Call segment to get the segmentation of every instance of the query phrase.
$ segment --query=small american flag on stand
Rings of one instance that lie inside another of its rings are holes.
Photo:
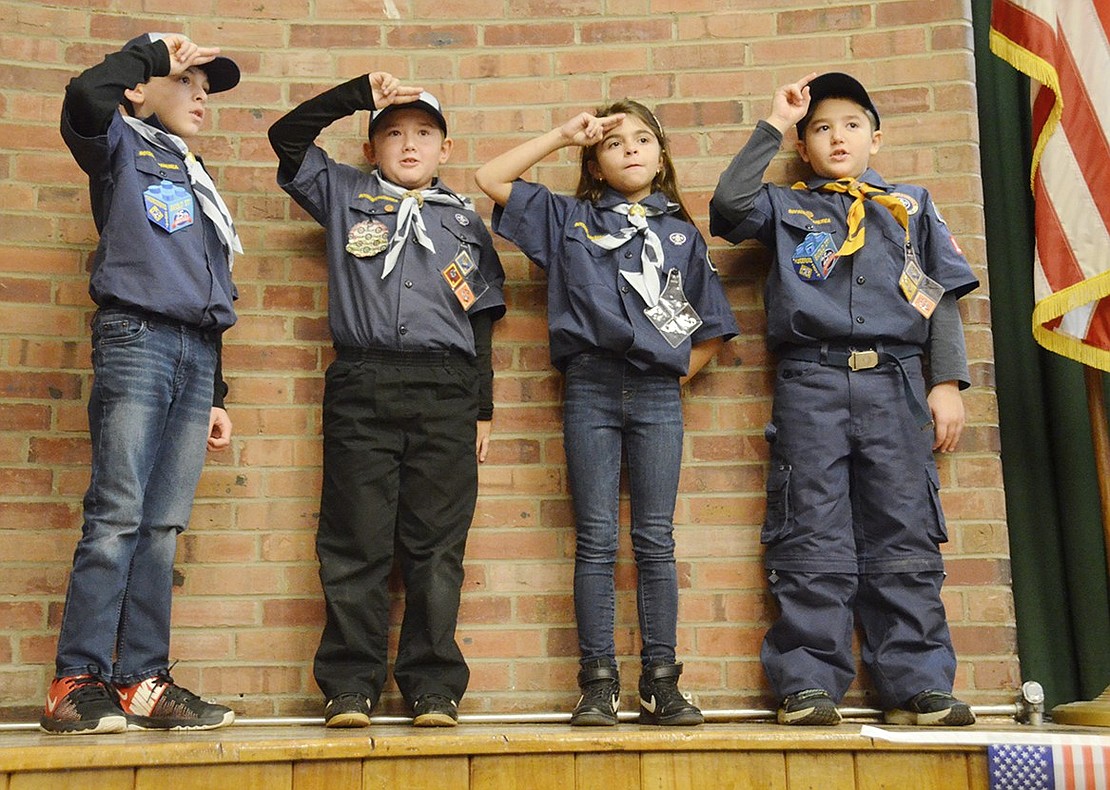
[[[1050,745],[1010,744],[989,745],[988,750],[988,769],[991,790],[1110,790],[1110,747],[1085,744],[1072,745],[1065,743]]]

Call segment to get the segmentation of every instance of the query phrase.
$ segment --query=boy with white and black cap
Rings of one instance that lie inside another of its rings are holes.
[[[325,229],[329,278],[329,325],[338,355],[326,372],[323,412],[324,462],[317,550],[326,605],[326,622],[314,665],[315,678],[325,697],[325,725],[331,727],[366,727],[386,681],[390,599],[387,584],[396,551],[407,595],[393,675],[417,726],[453,726],[470,673],[455,639],[465,544],[477,498],[477,464],[487,457],[492,411],[491,325],[504,314],[503,271],[488,231],[469,201],[450,190],[437,177],[438,167],[449,159],[452,144],[438,99],[419,88],[402,86],[391,74],[376,72],[349,81],[302,103],[272,126],[268,136],[279,159],[278,184]],[[332,160],[314,141],[331,122],[361,111],[372,111],[364,152],[372,173]]]
[[[765,292],[769,348],[779,358],[772,418],[765,433],[772,448],[763,539],[770,586],[781,610],[765,639],[760,657],[780,705],[777,718],[783,724],[826,725],[841,721],[836,706],[856,674],[852,652],[853,614],[861,627],[863,657],[888,723],[955,726],[974,723],[972,710],[951,694],[956,662],[940,592],[945,570],[938,545],[947,539],[933,452],[954,450],[966,419],[959,390],[970,385],[957,300],[979,284],[925,188],[890,184],[868,165],[883,143],[878,111],[864,87],[847,73],[808,76],[775,92],[771,111],[721,177],[710,206],[710,231],[734,243],[755,237],[773,251]],[[786,188],[760,182],[787,129],[797,125],[799,156],[813,169],[813,177]]]
[[[215,48],[200,47],[181,34],[142,34],[69,82],[62,108],[61,133],[74,158],[88,176],[93,217],[101,238],[91,267],[90,294],[99,308],[92,322],[93,381],[88,408],[92,451],[90,484],[84,500],[84,531],[76,548],[57,649],[56,672],[39,725],[54,734],[121,732],[126,729],[208,729],[229,724],[235,716],[228,707],[204,701],[175,683],[169,675],[170,611],[177,534],[186,528],[205,453],[228,447],[231,433],[220,363],[222,333],[236,321],[231,261],[242,249],[229,212],[207,172],[187,146],[206,120],[209,95],[231,89],[239,82],[239,68]]]

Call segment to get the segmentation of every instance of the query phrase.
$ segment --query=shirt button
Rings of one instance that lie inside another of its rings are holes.
[[[403,335],[407,334],[407,328],[405,325],[401,325],[398,330],[401,335]]]
[[[630,290],[628,286],[622,286],[620,289],[621,293],[626,294],[627,294]]]
[[[413,286],[413,281],[409,280],[404,280],[404,284],[406,288],[412,288]]]
[[[865,323],[865,318],[862,316],[857,316],[855,321],[859,324],[861,324]]]
[[[862,276],[858,276],[856,280],[857,284],[864,284],[866,281],[866,277]]]
[[[630,251],[626,251],[623,256],[627,259],[629,259],[633,257],[633,253]]]

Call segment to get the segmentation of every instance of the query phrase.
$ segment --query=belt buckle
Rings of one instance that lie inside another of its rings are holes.
[[[878,366],[879,360],[877,351],[873,349],[861,350],[852,349],[848,357],[848,366],[850,370],[855,371],[870,369]]]

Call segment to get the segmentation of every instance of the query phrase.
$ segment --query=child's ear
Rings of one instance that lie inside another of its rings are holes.
[[[880,130],[873,131],[870,149],[870,154],[873,155],[877,154],[882,145],[882,131]]]
[[[441,150],[439,158],[439,164],[445,164],[449,158],[453,148],[453,138],[445,137],[442,142],[441,146]]]
[[[363,153],[367,162],[372,165],[376,164],[376,161],[373,143],[369,141],[363,143]]]
[[[124,96],[131,104],[135,116],[140,117],[139,111],[145,99],[145,94],[144,90],[145,84],[141,83],[134,88],[124,90]]]
[[[810,161],[806,144],[804,138],[797,140],[795,144],[798,153],[803,162],[808,163]]]

